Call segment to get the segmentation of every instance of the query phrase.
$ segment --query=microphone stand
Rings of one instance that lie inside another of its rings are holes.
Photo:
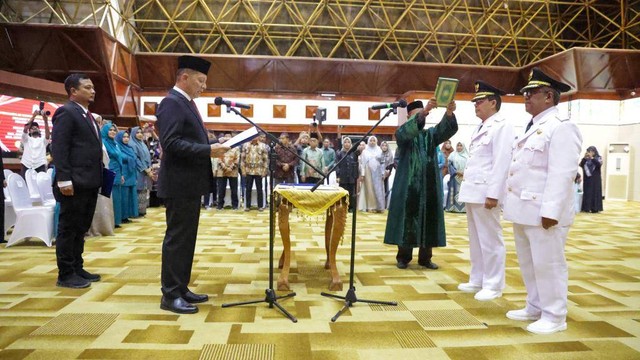
[[[351,307],[357,302],[385,305],[397,306],[397,302],[392,302],[373,300],[358,299],[356,295],[356,289],[354,285],[355,244],[356,230],[357,204],[354,204],[354,210],[352,214],[351,248],[350,257],[350,265],[349,288],[345,296],[340,296],[328,293],[321,292],[322,296],[344,300],[344,306],[337,312],[335,316],[330,319],[334,323],[347,309]],[[384,116],[358,141],[352,147],[342,159],[332,166],[324,176],[314,187],[311,191],[314,191],[324,180],[330,173],[336,169],[338,165],[348,157],[366,137],[370,135],[379,124],[392,113],[397,114],[397,108],[393,108],[388,110]]]
[[[274,270],[273,259],[274,249],[275,227],[273,192],[273,184],[277,155],[275,152],[275,145],[278,144],[283,148],[293,154],[322,175],[321,171],[305,160],[299,157],[297,153],[287,147],[283,146],[277,138],[268,132],[264,131],[261,127],[243,115],[234,107],[227,106],[227,112],[232,112],[241,117],[267,136],[270,140],[269,165],[269,253],[269,286],[265,291],[265,298],[260,300],[254,300],[241,302],[222,304],[222,308],[265,302],[272,308],[275,306],[287,317],[295,324],[298,320],[278,303],[278,300],[296,296],[295,291],[286,295],[277,296],[273,286]]]

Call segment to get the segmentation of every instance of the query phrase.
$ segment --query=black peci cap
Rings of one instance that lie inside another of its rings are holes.
[[[536,67],[531,70],[529,77],[528,84],[519,91],[522,93],[527,90],[540,87],[547,86],[552,88],[561,93],[571,90],[570,86],[554,79],[549,76]]]
[[[424,108],[423,102],[419,100],[415,100],[417,101],[413,101],[407,105],[407,112],[409,113],[414,110],[416,109],[420,109]]]
[[[479,80],[475,82],[475,96],[470,101],[474,102],[489,96],[501,96],[506,94],[505,92],[485,82]]]
[[[210,62],[204,59],[188,55],[183,55],[178,58],[178,69],[191,69],[207,75],[211,64]]]

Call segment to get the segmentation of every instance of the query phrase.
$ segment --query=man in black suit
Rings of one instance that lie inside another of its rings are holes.
[[[203,294],[195,294],[188,289],[191,273],[199,221],[201,196],[207,194],[213,176],[210,157],[221,157],[230,148],[216,144],[209,144],[207,131],[193,99],[198,97],[205,88],[210,62],[196,57],[182,55],[178,60],[178,67],[176,83],[159,105],[156,114],[161,146],[163,150],[158,182],[158,196],[164,199],[166,207],[166,221],[167,225],[162,250],[162,272],[161,276],[162,290],[161,309],[172,311],[178,313],[195,313],[199,310],[194,304],[208,301],[208,296]]]
[[[56,256],[59,271],[57,285],[61,287],[76,288],[86,288],[93,282],[100,280],[100,275],[88,273],[83,267],[84,237],[92,222],[99,189],[102,183],[102,144],[99,130],[95,121],[88,109],[90,103],[94,102],[95,92],[92,80],[83,74],[70,74],[65,81],[65,88],[70,100],[55,111],[52,119],[53,127],[51,149],[55,168],[54,195],[60,206],[58,233],[56,239]]]

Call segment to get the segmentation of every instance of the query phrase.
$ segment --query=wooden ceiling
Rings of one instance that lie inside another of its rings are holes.
[[[516,93],[525,83],[531,67],[539,66],[551,75],[573,86],[573,96],[622,99],[630,97],[630,92],[640,90],[640,50],[573,48],[520,67],[509,67],[409,62],[262,56],[224,55],[201,55],[213,63],[209,75],[207,91],[232,95],[239,92],[250,93],[259,96],[312,96],[322,93],[330,93],[355,98],[380,99],[397,98],[414,91],[426,92],[433,91],[438,76],[460,78],[459,92],[472,92],[474,80],[483,79],[511,93]],[[141,93],[164,91],[173,85],[178,54],[170,53],[134,53],[98,26],[86,26],[0,23],[0,70],[61,83],[70,72],[84,72],[90,75],[98,90],[94,111],[115,118],[137,119],[139,107],[137,103]]]

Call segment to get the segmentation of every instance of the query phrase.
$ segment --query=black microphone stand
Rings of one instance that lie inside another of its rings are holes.
[[[352,214],[351,248],[350,257],[350,269],[349,288],[345,296],[340,296],[328,293],[321,292],[322,296],[344,300],[344,305],[335,316],[330,319],[334,322],[349,308],[353,306],[356,302],[360,302],[383,305],[397,306],[397,302],[392,302],[373,300],[358,299],[356,295],[356,290],[354,285],[355,247],[356,228],[357,204],[354,204],[354,210]],[[313,187],[311,191],[314,191],[324,180],[330,173],[336,169],[338,165],[357,149],[358,145],[368,136],[372,133],[375,128],[386,118],[392,113],[397,114],[397,108],[395,107],[388,110],[384,116],[358,141],[352,147],[342,159],[332,166],[320,181]]]
[[[283,148],[294,154],[301,160],[318,172],[323,173],[305,160],[299,157],[297,153],[287,147],[283,146],[277,138],[268,132],[264,131],[261,127],[243,115],[236,108],[228,106],[226,112],[232,112],[241,117],[267,136],[270,140],[269,165],[269,257],[269,286],[265,291],[265,298],[260,300],[255,300],[224,304],[222,306],[223,308],[265,302],[269,304],[269,308],[276,306],[279,310],[293,322],[296,323],[297,319],[279,304],[277,300],[296,296],[295,291],[286,295],[277,296],[273,286],[274,279],[274,267],[273,262],[275,231],[275,220],[274,215],[275,211],[273,197],[273,184],[277,155],[275,151],[275,145],[278,144]]]

